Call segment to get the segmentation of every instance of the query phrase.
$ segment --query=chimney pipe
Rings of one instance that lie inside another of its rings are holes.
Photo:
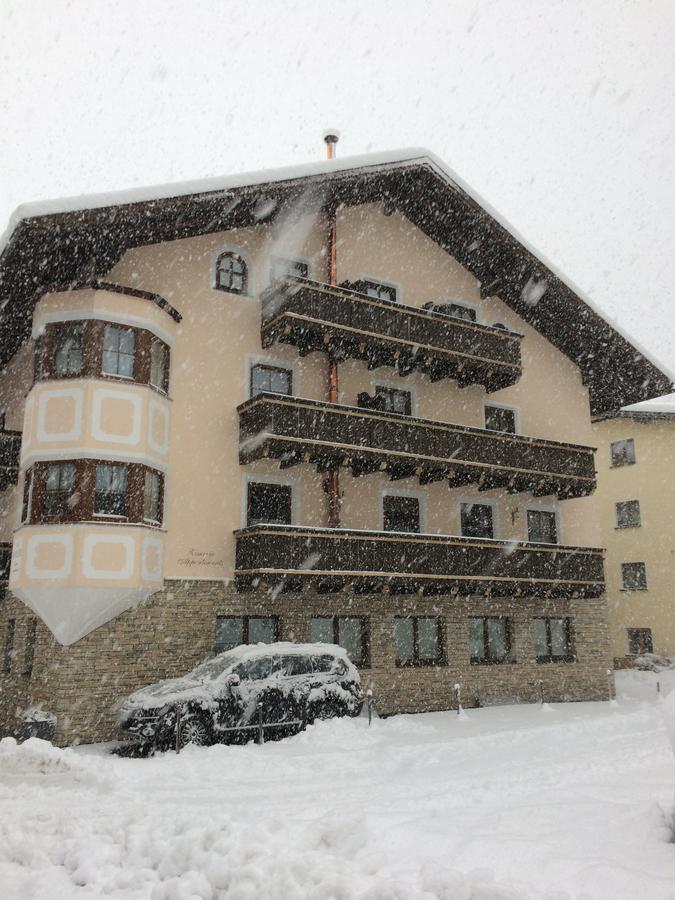
[[[330,160],[335,158],[335,146],[339,140],[340,134],[337,129],[327,129],[324,133],[323,138],[327,146],[327,158]]]

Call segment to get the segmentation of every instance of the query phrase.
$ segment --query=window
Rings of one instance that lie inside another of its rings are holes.
[[[104,333],[104,342],[102,368],[104,374],[116,375],[129,378],[133,378],[135,334],[132,330],[110,325],[106,325]]]
[[[571,621],[569,618],[534,618],[533,623],[533,638],[535,651],[538,662],[572,661],[574,657],[572,646]]]
[[[400,666],[429,665],[436,665],[442,662],[442,637],[441,620],[437,617],[396,617],[395,622],[395,633],[396,663]]]
[[[11,618],[6,621],[3,661],[3,668],[5,673],[11,672],[12,662],[14,655],[15,620],[16,619]]]
[[[420,502],[418,498],[405,496],[383,496],[383,527],[384,531],[420,533]]]
[[[94,504],[94,515],[127,516],[127,467],[123,465],[102,464],[96,466]]]
[[[508,408],[493,406],[485,406],[484,412],[485,418],[485,428],[491,430],[506,433],[517,433],[516,422],[516,410]]]
[[[334,643],[344,648],[352,662],[357,665],[367,665],[368,651],[368,638],[367,619],[360,617],[335,617],[312,617],[310,630],[312,642]]]
[[[626,439],[610,443],[611,465],[617,467],[636,463],[634,439]]]
[[[273,282],[279,279],[289,276],[300,278],[307,278],[309,273],[309,268],[307,263],[302,261],[282,258],[274,258],[272,262],[271,273],[271,281]]]
[[[375,389],[375,398],[382,398],[383,405],[380,407],[385,411],[410,416],[412,407],[411,396],[411,392],[409,391],[377,385]]]
[[[82,371],[83,365],[83,323],[79,322],[59,326],[56,334],[54,360],[54,374],[58,377],[62,377],[79,375]]]
[[[217,616],[214,647],[214,654],[218,654],[243,644],[266,643],[272,643],[278,640],[279,630],[279,621],[277,617],[239,616]]]
[[[26,636],[24,648],[24,656],[23,675],[30,677],[33,670],[37,629],[37,621],[34,617],[27,622],[26,631]]]
[[[361,292],[370,297],[387,300],[393,302],[397,302],[397,290],[394,286],[372,281],[365,280],[361,282]]]
[[[29,520],[32,494],[33,470],[32,468],[26,471],[24,479],[22,503],[21,521],[25,522]]]
[[[482,538],[493,538],[494,534],[493,519],[493,510],[491,505],[486,504],[470,503],[461,503],[461,531],[463,536]]]
[[[261,482],[249,482],[247,492],[247,526],[263,523],[268,524],[291,524],[292,518],[292,486]]]
[[[510,619],[504,617],[469,618],[469,646],[471,663],[503,663],[511,661],[512,632]]]
[[[528,541],[554,544],[558,542],[557,518],[556,513],[552,511],[536,510],[527,510],[527,519]]]
[[[144,481],[144,505],[143,516],[144,520],[152,523],[161,524],[163,519],[162,510],[162,493],[163,481],[162,476],[159,472],[152,470],[146,470]]]
[[[437,311],[449,316],[467,321],[473,322],[477,322],[477,314],[476,309],[459,303],[452,302],[450,303],[445,303],[436,307]]]
[[[618,528],[636,527],[641,525],[640,510],[639,500],[631,500],[629,501],[620,501],[615,504],[616,520]]]
[[[650,628],[628,628],[627,633],[629,650],[629,654],[637,656],[647,653],[653,653],[653,645],[652,632]]]
[[[646,567],[644,562],[621,563],[622,586],[624,590],[632,591],[643,590],[647,590]]]
[[[150,384],[155,387],[165,392],[168,392],[169,370],[169,349],[163,342],[157,339],[153,339],[151,343],[150,352]]]
[[[66,516],[71,510],[74,497],[75,467],[72,463],[49,464],[46,470],[44,508],[44,516]]]
[[[260,364],[252,366],[251,370],[250,389],[250,396],[254,397],[263,392],[268,392],[291,395],[292,391],[292,374],[291,370],[273,366]]]
[[[216,265],[216,288],[222,290],[238,294],[245,294],[247,290],[247,285],[248,273],[247,266],[242,257],[234,253],[229,252],[225,252],[218,257]]]

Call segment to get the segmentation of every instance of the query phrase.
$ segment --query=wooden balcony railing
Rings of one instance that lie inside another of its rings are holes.
[[[265,393],[256,396],[238,407],[240,419],[240,463],[245,464],[264,457],[279,459],[282,469],[304,462],[315,464],[322,471],[347,465],[355,476],[384,470],[393,479],[416,476],[422,484],[446,479],[451,488],[474,482],[480,490],[502,487],[511,492],[529,491],[538,496],[555,494],[562,499],[587,495],[595,489],[594,449],[589,447],[421,419],[392,413]]]
[[[604,591],[603,549],[559,545],[513,542],[427,534],[410,534],[263,524],[236,531],[236,586],[239,591],[275,587],[294,592],[310,587],[320,592],[351,590],[361,593],[408,593],[513,596],[548,596],[556,598],[599,597]]]
[[[302,355],[315,351],[331,352],[338,360],[354,358],[366,361],[371,369],[381,366],[395,367],[402,376],[418,368],[434,381],[446,378],[456,379],[460,386],[483,384],[489,393],[515,383],[521,375],[520,335],[501,328],[474,323],[416,307],[405,306],[392,301],[373,298],[349,289],[290,276],[277,281],[261,295],[262,313],[261,335],[263,347],[267,347],[278,341],[296,345]]]
[[[6,489],[9,485],[17,483],[18,479],[21,444],[22,436],[20,432],[0,430],[0,491]]]

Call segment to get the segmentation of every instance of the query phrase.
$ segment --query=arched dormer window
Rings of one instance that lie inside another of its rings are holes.
[[[246,263],[242,257],[232,252],[223,252],[218,258],[216,264],[216,274],[215,285],[217,289],[223,290],[239,294],[245,294],[247,290],[247,283],[248,275]]]

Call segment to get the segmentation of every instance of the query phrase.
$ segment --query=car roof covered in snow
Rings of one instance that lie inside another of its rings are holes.
[[[242,645],[226,651],[213,659],[217,659],[221,656],[227,656],[233,664],[262,656],[279,655],[329,655],[339,657],[349,661],[346,650],[337,644],[313,643],[273,642]]]
[[[114,193],[27,204],[16,209],[0,247],[0,310],[3,338],[0,344],[0,364],[9,360],[30,334],[32,310],[39,297],[50,290],[78,288],[106,275],[128,248],[259,224],[271,224],[289,210],[307,201],[313,209],[378,202],[403,215],[478,278],[483,296],[497,296],[579,366],[589,390],[592,414],[599,416],[673,390],[672,378],[577,288],[450,168],[427,149],[415,148],[311,163],[305,165]]]

